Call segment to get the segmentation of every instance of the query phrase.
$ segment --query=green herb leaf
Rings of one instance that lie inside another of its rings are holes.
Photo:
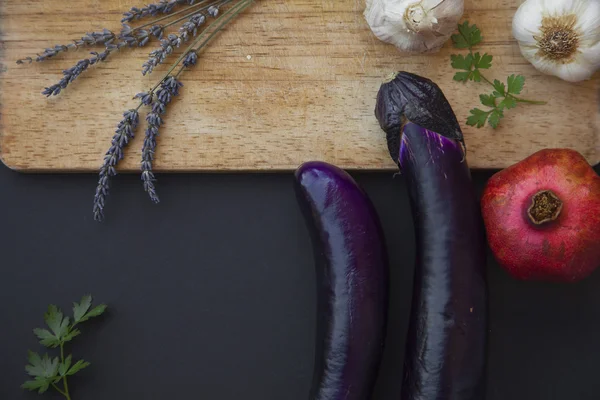
[[[59,346],[61,342],[59,338],[58,338],[53,334],[49,331],[45,329],[35,328],[33,331],[36,336],[40,339],[40,344],[50,348],[55,348]]]
[[[89,309],[91,305],[92,301],[92,297],[89,295],[85,295],[87,296],[83,296],[79,304],[75,302],[73,304],[73,314],[74,322],[76,323],[81,321],[81,319],[86,313]]]
[[[68,372],[71,365],[72,357],[70,354],[65,360],[62,364],[61,362],[58,369],[58,374],[61,376],[65,376],[67,372]]]
[[[464,23],[458,26],[459,34],[452,35],[451,39],[453,42],[455,47],[461,49],[469,49],[480,43],[482,41],[481,32],[477,26],[475,25],[470,26],[468,21],[465,21]]]
[[[518,95],[516,94],[520,94],[524,86],[525,78],[521,75],[519,75],[515,76],[514,74],[508,77],[508,93]]]
[[[104,303],[95,307],[91,310],[86,313],[80,320],[79,322],[83,322],[88,320],[88,319],[102,315],[105,311],[107,307]]]
[[[471,77],[473,81],[478,82],[482,81],[481,80],[481,74],[479,70],[477,69],[475,70],[474,70]]]
[[[44,320],[48,326],[55,335],[60,338],[63,332],[63,315],[61,311],[54,305],[50,305],[47,311],[44,316]],[[66,325],[68,326],[68,322]]]
[[[90,363],[83,360],[79,360],[68,370],[67,375],[73,375],[83,369],[89,366],[91,364]]]
[[[76,329],[72,329],[68,334],[64,336],[62,340],[64,344],[65,343],[71,341],[74,337],[78,336],[81,332],[80,330]]]
[[[483,94],[479,96],[480,98],[481,103],[486,106],[494,108],[496,107],[496,103],[495,98],[493,95],[489,95]]]
[[[33,391],[37,390],[40,395],[46,392],[51,384],[56,382],[61,378],[55,379],[51,379],[40,377],[36,377],[34,380],[26,381],[21,387],[28,390]]]
[[[453,68],[462,70],[471,71],[474,62],[473,55],[472,57],[470,53],[466,56],[460,55],[451,55],[451,59],[452,63],[451,64]]]
[[[471,126],[475,126],[478,128],[480,128],[484,126],[487,120],[487,119],[491,112],[487,112],[477,108],[470,110],[471,115],[467,118],[467,125]]]
[[[502,110],[498,109],[494,109],[489,116],[488,122],[489,124],[492,128],[496,129],[499,123],[500,119],[504,117]]]
[[[479,52],[478,52],[474,54],[474,61],[473,63],[476,69],[487,69],[491,68],[492,64],[493,56],[489,55],[486,53],[481,56]]]
[[[34,352],[29,351],[28,358],[30,365],[27,365],[25,368],[28,374],[35,377],[52,378],[56,377],[58,369],[59,363],[58,356],[51,360],[48,355],[49,354],[44,354],[43,358],[38,354]]]
[[[494,92],[494,96],[497,97],[505,97],[506,95],[506,88],[504,83],[496,79],[493,84],[494,87],[496,91]]]
[[[471,72],[457,72],[454,76],[454,78],[452,78],[456,81],[460,81],[465,82],[471,79]]]
[[[517,102],[516,101],[513,97],[509,96],[507,96],[502,100],[498,106],[499,109],[505,109],[503,108],[510,109],[514,108],[517,106]]]

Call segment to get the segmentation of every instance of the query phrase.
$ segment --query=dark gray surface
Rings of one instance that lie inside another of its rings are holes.
[[[92,221],[91,206],[96,177],[92,175],[22,175],[0,166],[0,317],[4,323],[0,332],[0,400],[57,399],[61,396],[29,394],[18,387],[27,377],[24,371],[27,349],[42,350],[30,329],[42,325],[42,315],[50,302],[69,310],[71,302],[88,292],[109,305],[108,315],[83,326],[83,334],[72,343],[73,354],[91,361],[93,365],[71,380],[73,400],[165,399],[256,400],[307,400],[312,371],[315,294],[312,251],[308,234],[294,198],[291,174],[255,175],[159,175],[158,189],[163,201],[158,207],[148,201],[137,175],[123,175],[116,178],[108,201],[107,220],[101,224]],[[491,322],[487,400],[597,400],[600,396],[597,359],[600,354],[600,273],[577,285],[553,285],[516,282],[509,278],[490,257],[489,268]],[[409,309],[414,255],[412,221],[402,178],[386,174],[353,174],[370,194],[383,221],[392,263],[392,290],[388,339],[374,400],[399,399],[403,346]],[[492,172],[474,172],[475,184],[480,190]]]

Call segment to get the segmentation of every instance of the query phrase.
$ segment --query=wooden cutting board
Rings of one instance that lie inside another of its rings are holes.
[[[544,147],[568,147],[579,151],[593,164],[600,162],[600,133],[598,119],[598,76],[586,83],[570,84],[537,72],[521,56],[510,32],[511,19],[520,0],[467,0],[465,18],[481,27],[485,38],[480,50],[494,55],[494,65],[488,74],[491,79],[504,79],[512,73],[525,75],[527,81],[523,97],[550,100],[547,106],[521,106],[507,112],[500,129],[476,129],[464,125],[469,109],[479,105],[478,94],[492,91],[482,83],[453,83],[449,55],[454,52],[449,42],[439,54],[406,56],[373,37],[363,17],[364,0],[260,0],[221,33],[201,56],[199,65],[183,74],[182,94],[172,105],[161,130],[155,164],[156,171],[291,170],[305,160],[321,159],[348,169],[396,169],[388,156],[384,137],[373,114],[376,93],[382,81],[393,71],[406,70],[430,77],[442,87],[464,127],[471,168],[503,168]],[[62,77],[62,71],[88,55],[89,49],[80,49],[45,62],[18,66],[16,59],[41,52],[44,48],[79,38],[83,33],[107,28],[118,31],[121,13],[132,6],[146,4],[130,0],[3,0],[0,4],[2,44],[0,155],[6,165],[22,171],[97,171],[123,111],[136,106],[133,95],[152,86],[169,67],[165,64],[149,76],[141,76],[141,66],[157,42],[143,48],[127,49],[87,72],[59,96],[47,99],[39,93]],[[138,171],[145,120],[126,152],[121,171]]]

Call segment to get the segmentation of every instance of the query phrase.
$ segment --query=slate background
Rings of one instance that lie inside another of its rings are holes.
[[[158,189],[163,202],[157,207],[148,200],[137,175],[122,175],[115,179],[107,207],[107,220],[100,225],[92,220],[91,206],[96,177],[92,175],[24,175],[0,165],[0,371],[0,400],[59,399],[60,395],[39,395],[21,390],[27,349],[42,350],[30,330],[43,324],[42,316],[49,302],[67,309],[86,292],[110,306],[106,316],[87,323],[71,348],[75,356],[92,361],[92,366],[70,381],[74,400],[164,399],[257,400],[306,400],[311,382],[315,315],[315,289],[312,251],[308,235],[294,197],[291,174],[225,175],[159,175]],[[600,272],[573,286],[517,282],[509,278],[489,256],[491,311],[487,400],[597,400],[600,396],[600,375],[597,362],[600,351]],[[374,400],[399,399],[403,349],[409,310],[414,255],[412,222],[403,180],[388,173],[352,173],[371,196],[383,221],[392,263],[392,288],[388,337]],[[474,183],[480,191],[493,171],[475,171]]]

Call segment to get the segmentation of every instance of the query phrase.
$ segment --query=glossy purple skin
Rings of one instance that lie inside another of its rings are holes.
[[[370,398],[374,387],[381,359],[387,323],[388,295],[388,257],[383,233],[378,216],[368,196],[346,172],[332,165],[321,162],[308,162],[299,167],[295,174],[297,197],[312,238],[315,260],[318,289],[318,312],[314,376],[310,396],[310,400],[366,400]]]
[[[399,164],[408,186],[415,227],[417,251],[412,310],[406,346],[402,400],[484,400],[484,387],[487,322],[487,291],[485,275],[486,259],[486,244],[480,210],[471,180],[470,172],[460,143],[409,122],[403,127]]]

